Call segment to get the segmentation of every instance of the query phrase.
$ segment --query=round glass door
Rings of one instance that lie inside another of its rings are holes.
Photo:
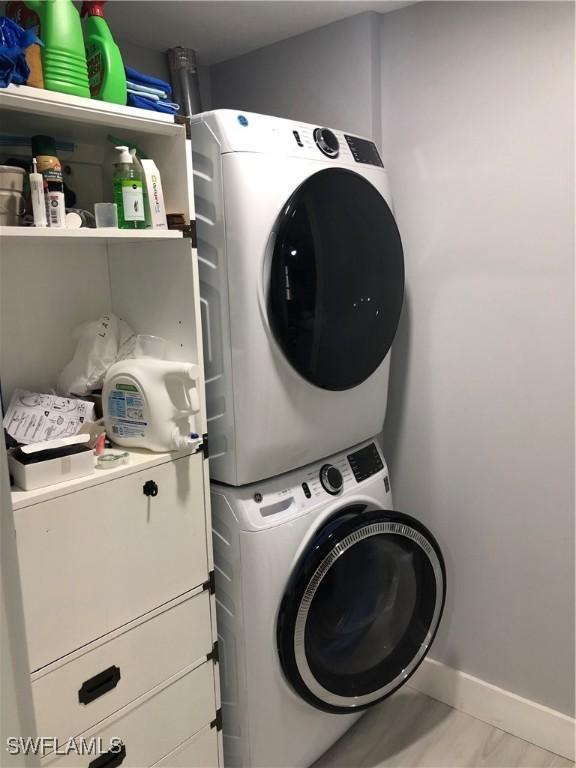
[[[268,298],[268,314],[273,335],[291,365],[310,383],[329,390],[345,390],[361,384],[377,369],[390,349],[397,327],[403,302],[404,284],[404,265],[401,239],[391,210],[377,189],[359,174],[340,168],[321,171],[308,178],[294,193],[281,213],[271,262]]]
[[[386,697],[402,686],[424,658],[433,640],[441,617],[445,596],[445,571],[441,553],[430,531],[411,517],[396,512],[369,511],[361,504],[346,509],[320,531],[302,557],[282,601],[277,628],[278,649],[284,674],[297,692],[311,704],[326,711],[343,712],[364,708]]]

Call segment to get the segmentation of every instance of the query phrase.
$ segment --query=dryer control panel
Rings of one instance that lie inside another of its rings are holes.
[[[383,463],[379,452],[374,442],[355,452],[347,456],[348,461],[357,482],[360,483],[383,469]]]
[[[378,152],[376,145],[371,141],[361,138],[345,134],[345,138],[349,148],[355,161],[359,163],[369,164],[383,168],[383,163]]]

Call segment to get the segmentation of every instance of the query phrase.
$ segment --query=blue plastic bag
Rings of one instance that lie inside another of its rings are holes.
[[[0,87],[7,87],[10,83],[23,84],[27,82],[30,73],[30,69],[25,58],[25,50],[34,43],[42,45],[41,41],[32,29],[25,30],[12,20],[4,16],[0,16]]]

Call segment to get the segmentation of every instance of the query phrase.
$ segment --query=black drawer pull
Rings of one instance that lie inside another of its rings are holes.
[[[112,666],[84,682],[78,692],[79,703],[88,704],[116,687],[121,678],[120,668],[116,666]]]
[[[119,750],[114,752],[110,751],[99,756],[89,763],[88,768],[116,768],[122,764],[126,756],[126,749],[124,744],[121,744]]]
[[[155,481],[151,480],[147,480],[143,487],[143,492],[145,496],[150,496],[154,497],[158,495],[158,486]]]

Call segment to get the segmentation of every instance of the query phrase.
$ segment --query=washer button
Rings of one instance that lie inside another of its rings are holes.
[[[302,487],[304,494],[308,499],[311,498],[311,492],[309,487],[307,483],[305,481],[303,484],[302,482]]]

